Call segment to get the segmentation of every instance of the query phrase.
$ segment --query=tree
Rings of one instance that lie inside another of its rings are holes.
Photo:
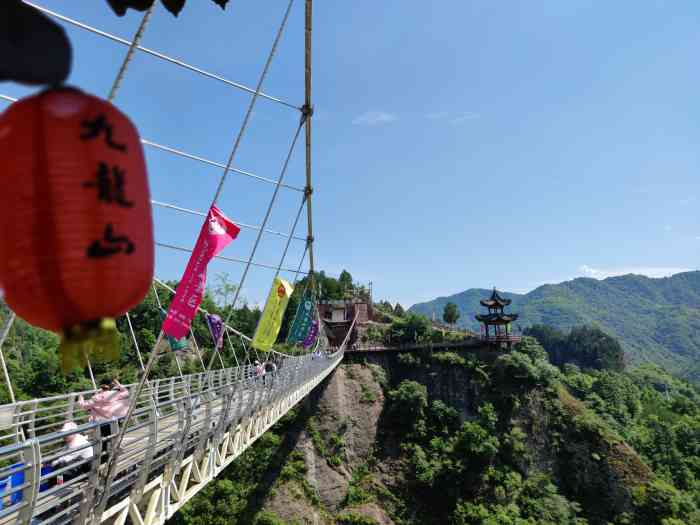
[[[230,279],[228,272],[220,272],[215,277],[216,284],[211,293],[218,299],[220,307],[224,308],[229,305],[236,293],[237,287]],[[245,302],[244,298],[241,302]]]
[[[397,302],[395,307],[394,308],[394,315],[398,316],[399,317],[403,317],[405,313],[405,311],[403,307]]]
[[[338,283],[339,283],[343,292],[351,291],[353,287],[353,279],[351,275],[347,270],[343,270],[340,275],[338,279]]]
[[[620,371],[624,369],[624,353],[618,341],[596,327],[582,326],[572,328],[568,335],[554,328],[542,325],[534,325],[525,331],[525,335],[535,337],[548,353],[551,362],[560,367],[568,363],[572,363],[584,369],[591,369]]]
[[[460,313],[458,308],[456,304],[449,301],[445,306],[443,312],[443,320],[450,325],[454,325],[460,317]]]

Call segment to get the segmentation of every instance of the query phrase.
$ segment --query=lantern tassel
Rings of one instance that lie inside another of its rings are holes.
[[[120,339],[115,320],[110,318],[105,318],[100,320],[81,324],[71,327],[64,332],[59,350],[62,370],[65,375],[78,368],[86,368],[88,355],[95,362],[105,362],[116,361],[119,357]]]

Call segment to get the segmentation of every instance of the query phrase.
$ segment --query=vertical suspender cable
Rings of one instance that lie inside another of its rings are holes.
[[[264,218],[249,257],[246,262],[245,268],[231,304],[231,309],[227,317],[226,322],[228,323],[234,311],[235,306],[240,295],[241,290],[244,284],[263,233],[268,221],[279,191],[280,185],[284,178],[304,122],[305,118],[303,115],[298,126],[279,176],[273,194],[271,198]]]
[[[86,361],[88,370],[90,377],[94,390],[97,390],[97,386],[95,380],[89,357],[84,348],[83,350],[83,354]]]
[[[156,2],[154,2],[144,15],[142,19],[125,57],[114,81],[108,96],[109,102],[113,101],[124,77],[128,66],[133,56],[135,50],[138,46],[154,8]]]
[[[154,293],[160,315],[163,311],[163,310],[157,290],[155,286],[155,282],[152,283],[153,293]],[[176,351],[171,348],[171,352],[173,353],[178,371],[181,378],[184,377],[183,374],[181,364],[179,360]]]
[[[263,233],[268,221],[279,191],[280,185],[284,178],[303,125],[306,117],[302,116],[294,136],[279,176],[275,189],[268,205],[264,219],[262,223],[249,257],[246,262],[245,268],[235,292],[225,324],[228,324],[235,310],[235,306],[239,297],[244,284]],[[210,370],[213,363],[213,356],[208,366]]]
[[[144,386],[148,381],[149,374],[158,356],[158,348],[164,336],[162,329],[157,338],[148,361],[145,367],[141,378],[135,390],[131,394],[131,401],[129,405],[127,413],[120,425],[120,429],[113,445],[112,452],[108,460],[103,481],[102,488],[103,489],[95,506],[93,519],[93,523],[99,524],[103,513],[107,504],[111,490],[111,484],[114,478],[123,440],[126,433],[128,423],[132,417],[138,400]]]
[[[13,388],[7,368],[2,347],[16,318],[16,314],[11,310],[10,313],[6,320],[1,333],[0,334],[0,361],[3,371],[11,401],[14,405],[16,401]]]
[[[200,350],[194,333],[191,327],[190,328],[190,333],[193,344],[194,342],[195,350],[196,352],[201,364],[203,371],[206,371],[206,367],[204,364]],[[221,363],[223,368],[225,368],[223,364],[223,362],[220,356]]]
[[[297,213],[292,227],[290,233],[289,237],[287,239],[283,253],[281,257],[275,273],[275,277],[279,276],[280,271],[285,259],[292,239],[305,204],[306,197],[305,195],[302,199],[299,209]],[[295,276],[298,276],[298,272]]]
[[[264,80],[268,72],[273,58],[283,33],[293,5],[294,0],[290,0],[279,28],[267,59],[258,81],[256,88],[248,107],[242,124],[233,146],[223,173],[219,181],[212,203],[212,206],[216,204],[219,198],[226,179],[239,147],[241,140],[246,129],[254,108],[256,102],[260,94]]]
[[[236,361],[236,366],[239,367],[240,365],[237,358],[234,345],[233,345],[228,331],[224,326],[224,330],[230,347],[234,357],[235,363]]]

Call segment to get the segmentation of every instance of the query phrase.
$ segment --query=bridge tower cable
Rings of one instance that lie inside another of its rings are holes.
[[[162,328],[155,344],[137,387],[132,396],[128,411],[114,444],[113,450],[109,458],[105,478],[104,489],[99,498],[94,520],[99,520],[105,509],[109,497],[111,484],[114,477],[120,450],[127,428],[128,423],[133,414],[137,400],[157,358],[158,347],[164,336]],[[289,0],[287,7],[264,66],[259,78],[255,91],[248,105],[247,110],[215,192],[212,202],[212,206],[216,205],[220,196],[244,134],[246,130],[259,95],[285,28],[295,0]],[[303,114],[293,139],[262,223],[233,299],[226,322],[230,320],[261,238],[265,228],[285,174],[298,137],[307,115]],[[210,370],[215,358],[213,355],[206,369]],[[183,438],[188,434],[184,431]]]
[[[305,102],[303,107],[303,111],[305,116],[305,171],[306,177],[305,196],[307,207],[307,249],[309,253],[309,259],[310,279],[313,286],[315,265],[313,247],[314,240],[313,233],[312,196],[313,191],[312,180],[312,118],[313,114],[312,95],[312,28],[313,0],[305,0],[305,47]]]
[[[24,2],[58,19],[129,47],[109,93],[109,100],[113,100],[122,84],[132,57],[137,50],[180,67],[252,94],[244,119],[226,164],[222,164],[144,139],[143,144],[186,158],[224,168],[211,204],[216,204],[222,192],[228,173],[233,172],[276,185],[261,226],[241,225],[259,230],[250,256],[244,261],[231,258],[220,258],[245,263],[245,268],[224,326],[229,344],[238,363],[229,332],[238,335],[245,351],[245,341],[251,339],[228,324],[251,266],[256,266],[274,269],[276,277],[282,271],[288,271],[294,274],[295,285],[302,273],[301,269],[308,251],[310,282],[314,282],[314,262],[311,196],[313,192],[311,181],[311,119],[313,112],[311,100],[311,38],[312,0],[305,0],[305,104],[299,107],[262,92],[261,88],[284,30],[294,2],[290,0],[255,90],[140,45],[140,41],[153,11],[152,7],[145,13],[131,42],[26,1]],[[233,162],[258,98],[263,98],[300,111],[300,119],[279,176],[276,181],[255,175],[233,167]],[[136,349],[142,371],[141,377],[136,387],[130,387],[131,401],[126,415],[118,424],[119,431],[108,459],[105,474],[100,480],[102,488],[97,495],[93,511],[89,517],[95,523],[99,523],[108,501],[127,427],[135,412],[137,403],[147,384],[150,392],[145,399],[151,398],[157,414],[158,390],[150,387],[149,375],[160,354],[159,347],[165,336],[161,329],[146,364],[144,364],[130,317],[127,312],[127,324]],[[286,235],[266,228],[279,191],[281,187],[302,191],[303,195],[290,234]],[[302,127],[305,127],[306,157],[306,184],[303,191],[283,182],[288,166]],[[263,233],[282,235],[288,237],[279,264],[275,266],[256,263],[254,258]],[[305,240],[305,245],[296,271],[282,267],[292,239]],[[12,312],[7,321],[0,340],[0,354],[9,390],[12,389],[2,353],[2,346],[15,318]],[[296,228],[305,205],[307,210],[307,235],[305,239],[294,236]],[[191,400],[190,380],[185,380],[178,360],[179,375],[187,392],[187,398]],[[160,299],[155,288],[156,283],[173,293],[172,289],[155,276],[154,281],[154,292],[160,307]],[[153,202],[183,213],[194,212],[167,203]],[[88,518],[83,512],[90,506],[81,503],[81,518]],[[17,99],[0,94],[0,99],[12,102]],[[178,250],[182,248],[159,243],[155,243],[159,246]],[[88,360],[88,367],[94,386],[94,377]],[[194,333],[190,330],[193,343],[197,345]],[[181,435],[183,439],[188,435],[187,427]],[[250,352],[246,350],[246,358],[250,359]],[[281,357],[291,357],[275,351]],[[148,470],[147,466],[141,474],[146,475]],[[217,351],[220,362],[224,366],[221,356]],[[319,341],[324,331],[321,326]],[[199,312],[206,313],[204,309],[198,308]],[[230,378],[230,370],[224,371]],[[168,494],[168,485],[163,493]],[[34,505],[32,501],[30,514]]]

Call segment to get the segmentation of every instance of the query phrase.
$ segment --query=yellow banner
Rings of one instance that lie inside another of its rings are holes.
[[[260,319],[252,342],[252,346],[259,350],[266,351],[270,350],[277,338],[281,325],[284,313],[293,290],[293,287],[286,281],[278,277],[274,279],[261,319]]]

